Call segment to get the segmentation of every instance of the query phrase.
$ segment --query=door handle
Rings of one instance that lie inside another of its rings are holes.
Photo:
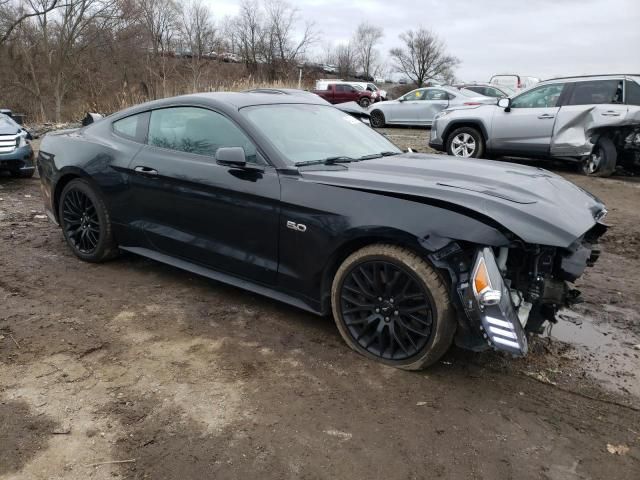
[[[609,111],[601,113],[602,116],[618,116],[622,115],[618,112],[612,111]]]
[[[542,114],[544,115],[540,115],[536,118],[541,119],[552,119],[556,116],[548,114]]]
[[[134,169],[135,172],[143,175],[150,176],[157,176],[158,174],[157,170],[144,166],[136,166]]]

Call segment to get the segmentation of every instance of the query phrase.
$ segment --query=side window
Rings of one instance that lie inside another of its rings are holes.
[[[411,92],[410,92],[403,97],[406,101],[424,100],[426,96],[426,94],[425,90],[415,90]]]
[[[148,143],[158,147],[195,154],[213,157],[219,147],[243,147],[247,158],[247,162],[258,163],[256,148],[243,132],[232,122],[222,115],[203,108],[193,107],[173,107],[152,111],[149,127]]]
[[[143,113],[130,116],[113,122],[112,126],[114,133],[129,139],[131,140],[143,142],[143,138],[147,113]]]
[[[640,106],[640,85],[634,81],[630,80],[627,80],[626,85],[626,103],[629,105],[635,105]]]
[[[555,107],[557,104],[565,84],[552,84],[550,85],[540,86],[524,93],[514,98],[511,104],[511,108],[540,108]]]
[[[450,95],[446,92],[442,90],[436,89],[431,89],[426,91],[426,100],[448,100]]]
[[[572,93],[566,105],[584,105],[599,104],[622,103],[623,84],[623,80],[601,80],[597,81],[576,82]]]

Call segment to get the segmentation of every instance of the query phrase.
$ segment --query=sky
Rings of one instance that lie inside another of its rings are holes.
[[[319,57],[328,44],[347,42],[360,22],[365,21],[383,27],[384,36],[378,48],[383,63],[392,71],[392,63],[388,56],[389,49],[402,45],[398,37],[403,31],[424,27],[433,31],[446,43],[449,52],[459,58],[461,63],[456,71],[456,79],[464,81],[486,81],[495,73],[515,73],[543,78],[594,73],[640,73],[640,0],[350,0],[289,0],[299,9],[302,28],[305,21],[313,21],[323,40],[316,45],[313,53]],[[237,13],[239,1],[223,0],[207,0],[215,17],[219,19]]]

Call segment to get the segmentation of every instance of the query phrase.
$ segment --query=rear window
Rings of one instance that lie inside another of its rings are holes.
[[[116,134],[135,141],[143,142],[146,128],[146,120],[148,116],[147,112],[139,114],[133,115],[116,121],[112,124],[113,130]]]
[[[629,105],[636,105],[640,106],[640,85],[634,81],[628,80],[626,84],[626,103]]]
[[[612,104],[618,103],[622,103],[623,80],[601,80],[580,82],[576,82],[570,97],[566,105],[572,105]]]

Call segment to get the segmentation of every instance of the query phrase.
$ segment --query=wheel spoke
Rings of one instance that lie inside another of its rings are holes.
[[[78,252],[87,254],[92,252],[97,248],[100,238],[100,223],[97,210],[90,197],[82,191],[78,189],[71,189],[66,193],[62,203],[62,224],[69,242]]]
[[[431,336],[432,328],[432,306],[425,288],[412,271],[403,266],[385,260],[369,260],[356,265],[344,278],[339,298],[340,314],[349,334],[359,347],[376,356],[391,360],[403,360],[418,354],[427,344]]]

